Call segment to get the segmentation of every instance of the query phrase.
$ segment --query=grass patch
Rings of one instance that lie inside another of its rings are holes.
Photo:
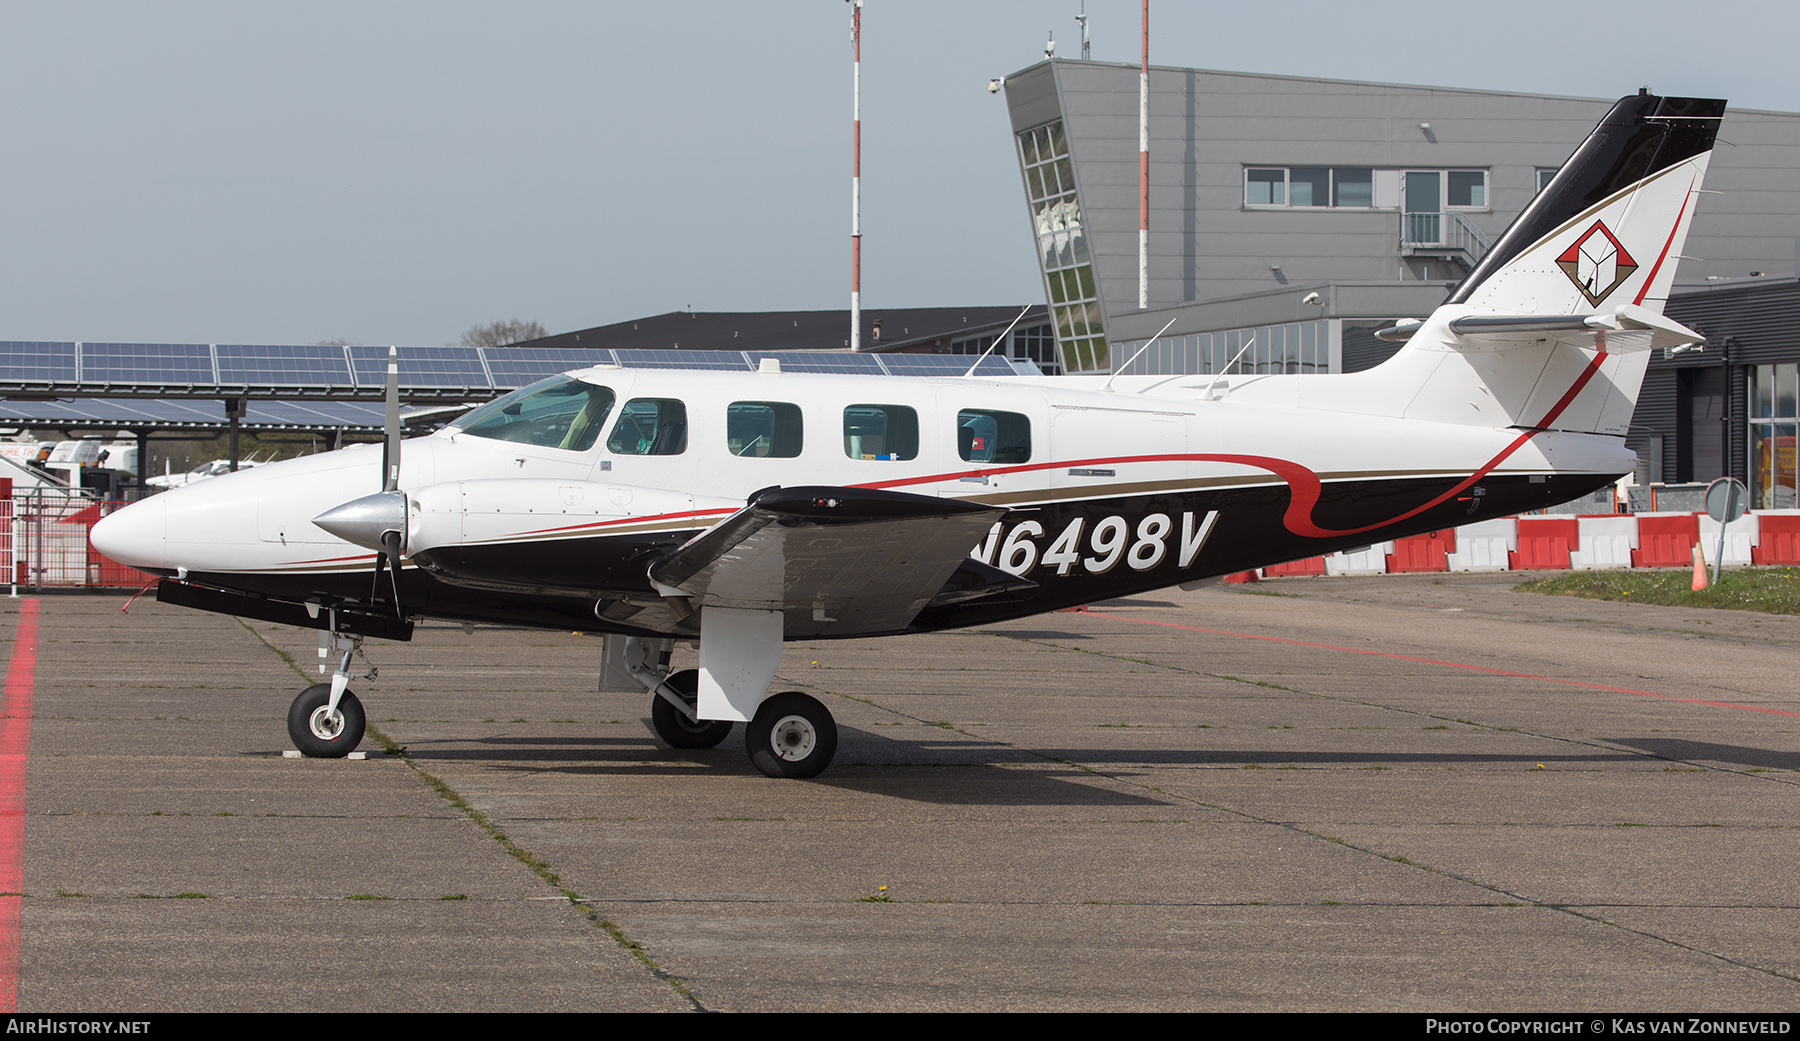
[[[392,898],[388,896],[371,894],[354,894],[346,897],[345,899],[355,901],[380,901],[391,900]]]
[[[1717,584],[1698,592],[1691,590],[1692,572],[1685,570],[1586,571],[1518,584],[1516,591],[1655,605],[1757,611],[1762,613],[1800,615],[1800,568],[1788,567],[1737,568],[1727,569]]]

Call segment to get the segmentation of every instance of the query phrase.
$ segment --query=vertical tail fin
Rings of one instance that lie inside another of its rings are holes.
[[[1660,312],[1672,284],[1676,258],[1692,217],[1694,190],[1699,188],[1725,106],[1724,100],[1661,97],[1645,94],[1622,98],[1448,299],[1447,305],[1466,305],[1472,312],[1503,314],[1590,314],[1610,303],[1628,302]]]
[[[1621,99],[1449,298],[1387,363],[1361,374],[1369,380],[1332,392],[1348,401],[1323,407],[1469,425],[1623,434],[1628,426],[1652,348],[1697,340],[1699,334],[1661,317],[1724,108],[1723,100],[1663,97],[1641,93]]]

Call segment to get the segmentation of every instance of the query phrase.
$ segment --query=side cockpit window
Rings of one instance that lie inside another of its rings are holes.
[[[1030,420],[1022,414],[1002,411],[965,409],[958,412],[957,441],[960,458],[971,462],[1005,464],[1027,463],[1031,457]]]
[[[674,399],[639,398],[630,400],[622,409],[607,443],[607,448],[616,455],[678,455],[685,451],[687,443],[687,416],[684,402]]]
[[[592,449],[616,399],[612,389],[560,376],[522,389],[498,399],[467,415],[458,425],[462,432],[471,436],[576,451]]]
[[[919,448],[919,430],[917,413],[912,407],[880,404],[855,404],[845,408],[843,416],[844,452],[849,458],[863,460],[910,460],[917,457]]]

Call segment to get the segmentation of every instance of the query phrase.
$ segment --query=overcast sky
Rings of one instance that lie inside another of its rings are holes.
[[[517,317],[563,331],[673,310],[773,310],[848,306],[849,8],[843,0],[658,3],[101,3],[0,1],[0,339],[303,343],[329,339],[422,344],[455,342],[470,325]],[[1611,4],[1517,0],[1505,4],[1288,2],[1226,5],[1156,2],[1151,13],[1153,64],[1604,97],[1650,85],[1659,93],[1727,97],[1736,106],[1800,112],[1793,57],[1800,17],[1792,0],[1700,5],[1664,0]],[[1038,61],[1052,29],[1060,56],[1078,56],[1077,0],[869,0],[863,19],[865,307],[1019,303],[1042,299],[1002,100],[985,83]],[[1137,61],[1136,0],[1088,0],[1096,60]]]

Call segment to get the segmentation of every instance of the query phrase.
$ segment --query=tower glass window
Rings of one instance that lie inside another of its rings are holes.
[[[1108,354],[1101,311],[1081,209],[1078,201],[1062,123],[1058,121],[1018,134],[1019,151],[1052,321],[1064,372],[1106,372]]]

